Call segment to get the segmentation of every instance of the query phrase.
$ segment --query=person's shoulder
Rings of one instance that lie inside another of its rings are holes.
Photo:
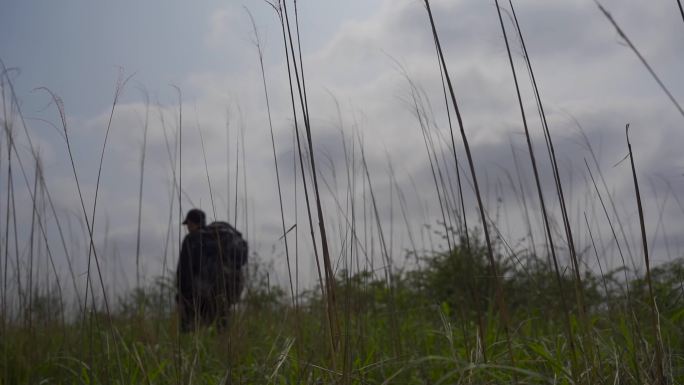
[[[187,233],[183,239],[183,243],[185,244],[194,243],[200,240],[202,236],[200,231],[196,231],[198,232]]]

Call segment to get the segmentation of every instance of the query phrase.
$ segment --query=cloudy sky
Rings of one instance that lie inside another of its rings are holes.
[[[263,1],[85,1],[5,0],[0,7],[0,56],[7,70],[3,75],[5,109],[0,117],[12,127],[18,151],[12,154],[13,185],[8,176],[7,132],[2,133],[1,185],[2,242],[20,253],[9,253],[10,275],[29,270],[35,162],[30,142],[42,161],[47,192],[36,193],[43,236],[34,221],[34,274],[54,281],[49,255],[65,286],[82,286],[88,258],[82,210],[57,108],[43,86],[62,98],[70,140],[86,209],[92,214],[100,159],[118,79],[127,79],[113,115],[103,159],[93,233],[108,289],[119,290],[135,285],[141,157],[147,121],[140,256],[143,279],[150,280],[175,269],[180,219],[174,182],[181,178],[183,210],[202,206],[211,218],[228,219],[245,232],[258,259],[268,264],[272,282],[287,283],[285,253],[268,113],[255,35],[248,13],[253,15],[262,52],[287,229],[297,225],[287,238],[301,288],[310,285],[316,274],[294,134],[295,127],[280,22],[272,8]],[[455,186],[456,176],[440,72],[424,3],[417,0],[299,0],[298,7],[303,65],[320,188],[336,270],[352,259],[379,272],[385,264],[370,193],[372,188],[386,245],[396,268],[411,267],[405,251],[414,248],[423,253],[447,247],[440,204],[456,211],[454,188],[436,190],[429,155],[434,148],[445,186]],[[525,0],[514,2],[549,123],[576,243],[588,267],[599,268],[589,234],[595,238],[601,268],[615,268],[623,263],[585,161],[590,166],[628,266],[643,266],[636,205],[625,140],[625,125],[629,123],[653,260],[661,263],[683,255],[684,118],[592,0],[563,1]],[[501,250],[505,254],[544,250],[539,204],[507,53],[493,0],[435,0],[433,10],[491,224],[503,239]],[[684,21],[674,0],[603,0],[606,7],[676,99],[684,99]],[[567,265],[567,246],[561,235],[561,216],[539,119],[520,45],[507,10],[504,17],[559,252]],[[466,216],[470,227],[481,227],[460,134],[456,133],[456,153],[461,162]],[[8,202],[14,200],[18,236],[14,242],[14,220],[6,221]],[[10,80],[20,109],[10,106]],[[67,254],[78,284],[71,285]],[[62,243],[57,225],[62,226],[65,239]],[[371,184],[363,167],[361,147]],[[426,147],[424,132],[434,145]]]

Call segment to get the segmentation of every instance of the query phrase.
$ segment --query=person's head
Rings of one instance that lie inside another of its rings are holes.
[[[189,232],[191,233],[197,231],[202,228],[206,226],[206,218],[205,214],[202,210],[198,209],[189,210],[183,223],[183,224],[187,226]]]

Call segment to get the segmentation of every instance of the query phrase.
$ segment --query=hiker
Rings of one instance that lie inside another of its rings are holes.
[[[200,325],[209,325],[215,322],[218,328],[226,327],[230,307],[238,301],[243,288],[243,276],[242,267],[246,263],[248,251],[247,244],[239,232],[226,222],[216,222],[206,225],[206,215],[201,209],[190,209],[183,223],[187,228],[188,232],[183,241],[177,269],[178,301],[181,331],[189,331]]]

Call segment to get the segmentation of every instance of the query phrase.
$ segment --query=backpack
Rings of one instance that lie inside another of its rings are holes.
[[[210,224],[200,230],[199,245],[195,250],[198,255],[193,255],[199,262],[199,272],[195,280],[195,286],[199,295],[206,298],[212,298],[225,291],[233,278],[247,262],[248,256],[248,245],[239,231],[226,222],[217,221]]]

